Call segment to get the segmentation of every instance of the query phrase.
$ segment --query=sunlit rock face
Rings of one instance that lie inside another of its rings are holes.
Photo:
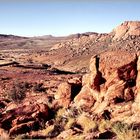
[[[133,112],[137,110],[137,105],[139,98],[139,56],[135,55],[134,53],[122,52],[117,52],[113,51],[115,52],[108,52],[95,56],[92,57],[90,63],[90,73],[83,76],[82,84],[83,86],[80,92],[74,99],[75,104],[78,106],[84,107],[88,110],[93,110],[91,111],[99,116],[104,116],[107,111],[109,115],[108,117],[113,120],[123,120],[125,116],[125,114],[127,114],[131,116]]]
[[[124,39],[128,38],[130,36],[134,36],[132,37],[139,36],[140,34],[140,22],[138,21],[125,21],[125,22],[118,26],[113,30],[113,34],[114,34],[113,40],[117,40]]]

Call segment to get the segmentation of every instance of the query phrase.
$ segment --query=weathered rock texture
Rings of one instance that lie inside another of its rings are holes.
[[[74,79],[69,79],[68,82],[62,83],[59,85],[58,90],[55,95],[55,101],[56,105],[61,107],[65,107],[67,108],[70,104],[74,97],[78,94],[81,89],[82,85],[81,84],[81,78],[72,78]]]
[[[129,36],[134,36],[132,37],[139,36],[140,36],[140,22],[138,21],[127,21],[123,23],[119,26],[117,27],[113,30],[113,31],[115,35],[114,34],[113,40],[119,39],[117,40],[121,39],[125,39]]]
[[[49,109],[47,105],[43,104],[39,104],[37,103],[38,104],[21,105],[13,109],[6,111],[4,112],[6,113],[2,113],[0,117],[0,128],[2,128],[8,131],[10,135],[16,135],[21,134],[35,130],[39,130],[42,126],[44,122],[48,120],[49,116]],[[0,103],[4,104],[3,102]]]
[[[130,118],[135,115],[139,113],[140,110],[139,103],[140,98],[139,93],[139,88],[140,90],[139,83],[139,76],[140,78],[139,71],[139,67],[140,57],[137,57],[134,53],[122,52],[108,52],[101,54],[102,55],[92,57],[90,63],[90,73],[83,76],[83,78],[82,82],[83,86],[80,92],[74,99],[76,106],[79,106],[87,108],[88,110],[92,110],[92,112],[107,119],[111,119],[114,121],[119,120],[123,120],[127,122],[130,122]],[[133,121],[138,121],[140,120],[135,118]],[[126,118],[127,115],[127,120]]]
[[[0,134],[6,129],[6,134],[13,136],[27,133],[33,138],[46,138],[48,134],[41,132],[44,134],[37,133],[39,129],[44,129],[47,123],[46,127],[56,122],[53,120],[62,119],[62,126],[58,120],[58,124],[54,124],[54,129],[49,134],[55,137],[65,128],[62,128],[66,122],[69,116],[76,117],[82,112],[80,111],[88,113],[92,120],[109,119],[114,122],[121,121],[129,123],[133,123],[139,126],[140,122],[139,116],[140,112],[140,57],[139,53],[140,49],[140,22],[130,21],[132,22],[125,22],[116,28],[110,33],[106,34],[90,33],[78,34],[67,37],[54,37],[50,36],[41,38],[24,38],[4,35],[0,35],[0,48],[1,52],[0,57],[0,107]],[[74,129],[72,131],[68,129],[63,135],[73,135]],[[78,127],[77,133],[81,133],[83,128],[75,125],[73,127]],[[56,116],[51,114],[50,109],[56,112]],[[87,69],[90,59],[90,67]],[[59,110],[59,107],[64,107],[62,110]],[[62,111],[65,107],[65,115]],[[78,78],[85,74],[82,79]],[[48,121],[51,117],[52,120]]]

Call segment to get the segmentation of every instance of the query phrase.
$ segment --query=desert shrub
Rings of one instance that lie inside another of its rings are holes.
[[[85,133],[89,132],[89,131],[94,129],[94,132],[96,128],[97,130],[97,123],[88,116],[87,115],[86,113],[82,113],[77,119],[77,123],[81,125]]]
[[[27,61],[29,63],[33,63],[33,59],[32,58],[28,58]]]
[[[26,97],[26,92],[29,87],[29,84],[26,82],[16,82],[13,86],[9,91],[8,95],[7,95],[9,99],[16,102],[20,102],[22,100]]]
[[[65,128],[66,130],[71,128],[72,126],[76,121],[74,118],[68,118],[68,120],[65,126]]]
[[[53,138],[57,136],[64,130],[62,126],[60,125],[54,125],[53,127],[52,125],[52,129],[50,125],[50,129],[49,132],[48,130],[45,131],[48,131],[47,133],[48,133],[47,136],[47,138]]]
[[[130,140],[134,140],[140,138],[139,130],[137,129],[138,130],[133,130],[133,126],[126,124],[122,122],[117,122],[113,124],[112,125],[112,130],[116,135],[117,139],[122,140],[127,140],[125,139]]]
[[[67,109],[66,110],[65,114],[66,116],[71,118],[75,118],[82,114],[83,111],[82,108],[78,107],[80,108],[74,107],[76,106],[72,106]]]
[[[98,131],[102,133],[105,132],[105,131],[110,129],[111,127],[111,122],[108,120],[100,119],[102,120],[100,120],[96,123],[98,123]]]
[[[33,87],[34,92],[45,92],[47,90],[45,89],[47,88],[43,87],[43,83],[35,83],[34,89]]]

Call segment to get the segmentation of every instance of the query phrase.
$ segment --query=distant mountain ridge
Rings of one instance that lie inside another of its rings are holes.
[[[19,50],[23,50],[23,52],[31,50],[34,51],[38,51],[40,54],[38,61],[42,63],[46,63],[51,64],[59,68],[69,71],[86,71],[91,56],[96,55],[102,53],[106,51],[118,51],[118,50],[138,53],[140,50],[140,21],[125,21],[125,22],[116,27],[109,33],[103,33],[89,32],[72,34],[67,36],[61,36],[57,37],[50,35],[41,36],[37,37],[23,37],[11,35],[0,35],[0,50],[14,50],[18,49]]]
[[[15,39],[18,38],[16,39],[23,38],[27,39],[28,37],[19,36],[15,35],[7,34],[9,35],[5,34],[0,34],[0,39],[7,38],[11,38]]]
[[[120,25],[116,27],[112,30],[111,34],[113,34],[114,38],[113,36],[114,41],[115,39],[124,38],[129,35],[133,35],[138,36],[140,35],[140,21],[126,21],[124,22]],[[51,39],[54,38],[65,38],[70,39],[75,38],[79,38],[83,36],[97,35],[100,33],[94,32],[86,32],[84,33],[79,33],[71,34],[67,36],[55,36],[51,35],[35,36],[36,39],[37,38]],[[0,34],[0,38],[9,38],[7,37],[12,38],[34,38],[34,37],[27,37],[15,35],[9,34]],[[109,34],[111,33],[107,33],[105,34]]]

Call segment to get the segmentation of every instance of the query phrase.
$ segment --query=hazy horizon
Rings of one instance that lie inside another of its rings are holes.
[[[21,1],[19,2],[13,1],[10,2],[6,1],[0,2],[0,15],[1,19],[0,26],[0,34],[9,34],[21,36],[41,36],[45,35],[62,36],[66,36],[71,34],[88,32],[107,33],[111,32],[113,28],[119,25],[125,21],[140,21],[140,15],[139,17],[140,10],[139,1],[132,1],[128,0],[116,1],[110,0],[88,1],[84,0],[80,1],[69,1],[71,0],[65,1],[37,1]]]

